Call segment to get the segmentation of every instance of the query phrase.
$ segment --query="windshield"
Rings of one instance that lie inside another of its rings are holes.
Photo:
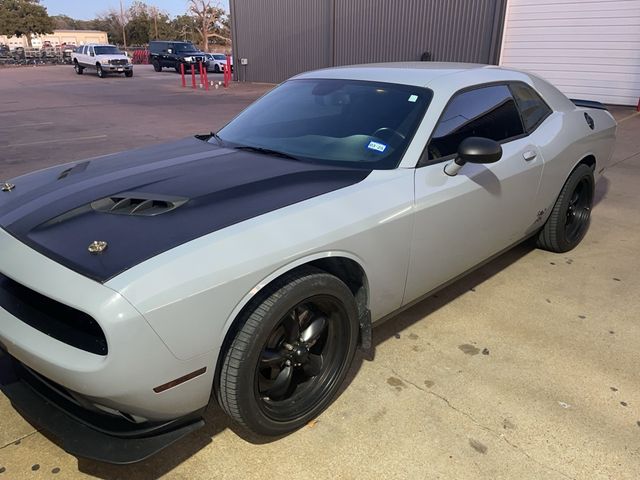
[[[226,55],[219,54],[215,54],[213,55],[212,55],[214,59],[219,60],[226,60]]]
[[[94,49],[96,55],[123,55],[123,54],[117,47],[113,46],[95,46]]]
[[[346,166],[379,169],[389,169],[397,167],[417,128],[424,115],[432,95],[431,91],[425,88],[393,84],[352,80],[322,79],[300,79],[289,81],[276,88],[246,109],[219,132],[217,137],[223,144],[233,147],[249,147],[277,151],[304,161],[338,164]]]
[[[174,43],[175,50],[179,52],[197,52],[197,50],[192,43],[176,43],[175,45]]]

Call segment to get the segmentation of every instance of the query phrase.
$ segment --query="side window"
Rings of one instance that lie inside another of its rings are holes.
[[[485,137],[501,142],[523,134],[524,132],[519,112],[509,89],[506,85],[491,85],[456,94],[445,109],[436,127],[428,148],[430,159],[436,159],[457,153],[458,145],[466,138],[472,136]]]
[[[515,83],[511,85],[511,90],[521,113],[526,131],[530,133],[553,112],[532,87],[522,83]]]

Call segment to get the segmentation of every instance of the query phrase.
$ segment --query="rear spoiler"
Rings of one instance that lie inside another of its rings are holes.
[[[608,110],[607,107],[600,102],[596,101],[577,99],[570,99],[576,106],[581,107],[597,109],[604,110]]]

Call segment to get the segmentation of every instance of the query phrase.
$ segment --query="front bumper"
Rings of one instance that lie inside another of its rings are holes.
[[[205,425],[201,415],[204,409],[181,418],[163,422],[146,422],[137,424],[116,416],[85,409],[75,401],[70,392],[37,374],[0,349],[0,389],[8,398],[13,406],[31,423],[46,430],[59,440],[63,449],[72,455],[115,464],[127,464],[141,461],[153,455],[194,431]]]
[[[122,65],[118,65],[106,64],[101,66],[104,71],[113,72],[118,72],[122,73],[123,72],[131,71],[133,70],[133,66],[132,64]]]
[[[65,318],[65,311],[49,307],[47,303],[32,301],[26,295],[0,295],[0,346],[21,363],[40,375],[80,395],[95,407],[152,422],[167,421],[187,415],[206,406],[209,402],[213,380],[215,357],[210,353],[183,360],[176,358],[138,310],[119,294],[106,286],[75,273],[37,252],[0,229],[0,273],[36,295],[67,306],[92,318],[103,333],[108,348],[100,354],[91,351],[75,338],[65,334],[63,327],[53,329],[56,318]],[[204,374],[159,393],[153,389],[205,367],[209,367]]]

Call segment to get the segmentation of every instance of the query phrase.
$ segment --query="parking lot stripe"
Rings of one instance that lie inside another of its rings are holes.
[[[22,128],[38,126],[47,125],[51,125],[54,123],[52,122],[41,122],[39,123],[24,124],[18,125],[6,125],[0,126],[0,129],[15,128]]]
[[[625,117],[618,121],[618,125],[619,124],[625,121],[640,115],[640,112],[636,112],[632,114]]]
[[[35,145],[49,143],[54,143],[75,141],[90,140],[98,139],[107,137],[107,135],[99,135],[95,136],[79,137],[68,138],[64,138],[49,140],[25,143],[15,144],[9,144],[8,147],[18,147]]]

